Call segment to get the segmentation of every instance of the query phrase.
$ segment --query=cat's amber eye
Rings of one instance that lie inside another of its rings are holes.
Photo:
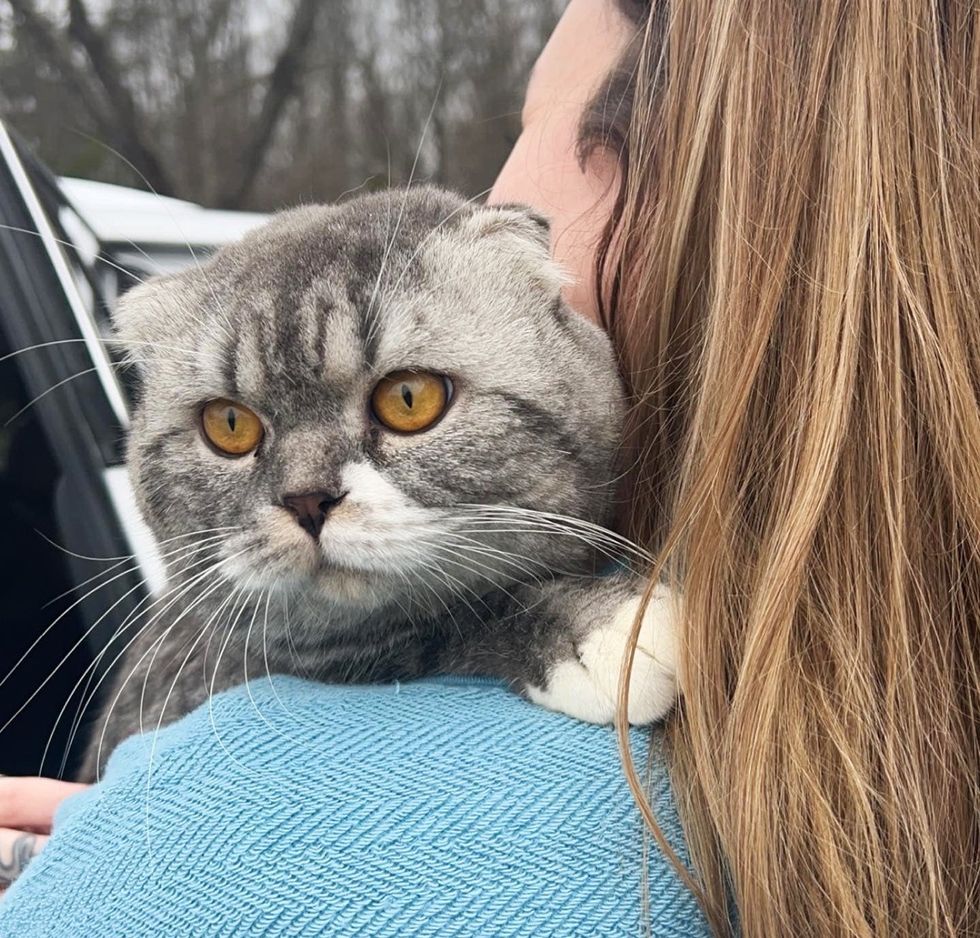
[[[441,417],[449,403],[449,392],[447,380],[442,376],[425,372],[399,371],[388,375],[379,382],[372,393],[371,404],[376,418],[386,427],[396,432],[412,433],[428,429]]]
[[[221,454],[229,456],[243,456],[255,450],[261,442],[264,434],[262,422],[256,414],[241,404],[227,399],[216,399],[206,403],[201,413],[201,427],[206,440]]]

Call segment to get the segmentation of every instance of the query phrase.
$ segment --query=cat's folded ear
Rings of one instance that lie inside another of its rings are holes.
[[[117,302],[111,316],[115,341],[124,349],[132,359],[145,360],[152,352],[154,346],[171,346],[178,341],[179,329],[172,290],[167,285],[173,275],[151,278],[124,293]]]
[[[494,205],[480,206],[475,210],[471,219],[473,231],[487,235],[491,235],[502,231],[523,236],[532,242],[547,249],[550,245],[550,223],[546,217],[531,207],[517,203],[499,203]]]
[[[569,282],[571,278],[552,258],[550,252],[550,224],[547,218],[529,206],[513,203],[501,203],[476,208],[463,225],[474,236],[479,238],[498,239],[513,249],[518,261],[528,266],[545,287],[556,292]]]

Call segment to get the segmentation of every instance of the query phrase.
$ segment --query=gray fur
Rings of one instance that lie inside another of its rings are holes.
[[[622,420],[622,397],[611,346],[602,331],[567,308],[560,298],[561,274],[549,259],[547,224],[519,207],[480,208],[439,190],[425,188],[368,195],[337,206],[312,206],[286,212],[193,270],[154,280],[124,296],[115,318],[119,337],[141,368],[141,392],[129,440],[129,468],[142,512],[162,544],[193,544],[187,533],[237,525],[203,552],[173,562],[169,593],[118,637],[119,648],[129,642],[87,762],[86,775],[122,736],[183,714],[210,692],[271,668],[331,680],[377,680],[441,671],[495,673],[522,687],[545,683],[552,662],[575,653],[575,641],[630,591],[622,578],[588,579],[601,562],[588,538],[503,513],[482,519],[466,505],[512,506],[607,525],[611,508],[613,463]],[[392,434],[370,419],[370,391],[385,374],[410,367],[447,374],[455,396],[441,423],[411,437]],[[218,396],[239,400],[263,418],[267,436],[255,455],[227,460],[206,447],[198,428],[201,405]],[[317,544],[280,504],[285,492],[351,491],[329,517]],[[178,592],[209,560],[225,563],[182,595]]]

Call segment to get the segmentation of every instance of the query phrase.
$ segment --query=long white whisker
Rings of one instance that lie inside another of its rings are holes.
[[[107,710],[97,749],[97,763],[101,763],[101,753],[111,713],[129,681],[156,643],[136,661],[126,680],[121,682],[116,694]],[[163,634],[164,639],[183,618],[213,592],[223,584],[220,578],[191,602],[166,629]],[[209,576],[223,565],[235,559],[247,551],[243,550],[216,562],[210,567],[195,576],[187,586],[191,587],[205,577]],[[148,627],[162,615],[170,606],[182,597],[179,596],[138,631],[116,657],[110,666],[109,670]],[[181,596],[186,594],[186,589]]]
[[[150,597],[145,595],[133,610],[131,610],[113,636],[109,644],[89,664],[82,673],[72,690],[69,694],[57,717],[42,758],[42,765],[45,759],[55,731],[67,707],[79,686],[89,672],[94,673],[112,642],[144,614],[151,609],[158,603],[163,601],[181,587],[177,587],[164,593],[162,597],[154,600],[144,612],[136,615],[138,611]],[[131,593],[143,586],[145,582],[145,578],[139,581],[132,589],[128,591],[114,603],[89,627],[38,687],[20,709],[26,707],[62,666],[87,639],[91,633],[117,605],[127,598]],[[80,702],[80,711],[84,711],[93,698],[98,688],[122,653],[121,652],[102,675],[102,679],[98,682],[88,698]],[[200,545],[186,549],[185,556],[192,556],[204,550],[213,549],[214,545]],[[212,554],[204,558],[196,560],[186,566],[183,573],[203,563],[210,563],[214,555]],[[193,586],[194,580],[192,579],[191,584],[185,588],[185,592]],[[20,710],[10,718],[11,721],[16,718]],[[9,722],[0,728],[1,734]],[[207,575],[211,572],[206,570],[202,576]],[[29,654],[30,649],[24,655]],[[15,670],[17,665],[11,671]]]
[[[616,532],[597,524],[570,516],[500,504],[485,505],[477,504],[463,504],[454,507],[465,513],[460,516],[461,521],[467,518],[467,512],[471,520],[466,523],[506,522],[526,525],[536,523],[555,531],[565,531],[569,534],[589,535],[617,548],[646,562],[653,562],[653,556],[634,542]]]
[[[256,714],[274,734],[281,736],[299,747],[305,746],[305,742],[290,735],[274,727],[259,707],[252,692],[249,678],[248,657],[248,651],[252,632],[258,613],[259,605],[257,604],[246,633],[244,651],[244,682],[247,695]],[[284,706],[269,673],[266,641],[269,601],[270,595],[269,591],[265,591],[264,596],[265,602],[264,606],[265,616],[263,627],[263,653],[265,657],[265,671],[272,691],[283,710],[290,712]]]
[[[146,282],[131,271],[108,259],[101,254],[96,255],[95,260],[115,269],[130,278],[142,284]],[[26,234],[41,238],[41,233],[35,230],[8,225],[4,224],[0,224],[0,229],[7,230],[16,233]],[[51,240],[60,245],[73,250],[80,255],[82,250],[76,245],[69,241],[63,240],[52,236]]]
[[[434,562],[431,572],[435,573],[447,581],[447,585],[454,584],[458,590],[451,590],[452,594],[468,608],[477,621],[484,622],[483,617],[479,615],[464,594],[464,591],[472,594],[477,602],[481,603],[490,611],[486,604],[485,597],[468,584],[449,573],[444,566],[439,563],[437,558],[430,555],[429,559]],[[450,553],[447,559],[455,565],[471,573],[476,573],[472,569],[461,563]],[[437,545],[424,541],[421,546],[425,546],[431,549],[435,549]]]
[[[531,576],[535,582],[541,582],[541,578],[535,574],[533,568],[537,567],[542,572],[547,573],[550,569],[549,565],[540,560],[536,560],[525,555],[502,550],[482,543],[477,539],[456,531],[449,531],[442,534],[442,540],[447,543],[452,543],[462,550],[478,554],[489,559],[498,558],[509,567],[515,568],[523,576]]]
[[[58,615],[34,640],[17,661],[0,680],[0,688],[7,681],[14,672],[59,622],[63,619],[77,606],[99,590],[122,577],[126,576],[139,569],[139,565],[137,564],[120,572],[96,586],[77,599]],[[85,632],[68,653],[69,656],[85,641],[90,633],[105,615],[105,614]],[[51,672],[45,682],[49,681],[55,672]],[[41,690],[38,688],[27,703]],[[122,598],[129,595],[134,590],[129,590]],[[109,609],[117,605],[119,601]],[[67,660],[67,656],[61,663]]]
[[[402,268],[392,287],[387,291],[387,295],[396,295],[398,289],[409,270],[413,261],[419,256],[428,241],[432,237],[446,224],[459,213],[479,199],[485,196],[492,190],[492,186],[486,188],[467,199],[453,210],[427,233],[423,237]]]
[[[5,427],[9,426],[28,410],[51,393],[70,382],[99,370],[96,365],[79,371],[66,377],[45,389],[7,419],[4,424]],[[125,367],[147,359],[138,359],[128,358],[125,362],[111,363],[113,367]]]
[[[78,560],[96,562],[109,562],[113,561],[118,562],[112,565],[117,567],[118,565],[134,558],[134,554],[129,554],[105,557],[84,555],[73,551],[59,544],[38,528],[34,528],[34,532],[48,544],[68,556]]]
[[[184,243],[192,257],[197,268],[202,273],[217,309],[220,309],[221,305],[216,295],[213,282],[204,274],[204,268],[198,256],[173,212],[167,207],[167,203],[161,199],[161,203],[166,209],[171,221],[184,240]],[[104,142],[81,131],[75,131],[100,146],[101,146],[130,168],[144,183],[151,192],[159,197],[159,194],[143,173],[119,151]],[[230,339],[234,338],[225,322],[215,319],[214,324]]]
[[[219,746],[228,758],[249,774],[255,774],[254,770],[245,765],[228,750],[220,736],[214,716],[213,701],[215,685],[222,657],[233,635],[239,621],[251,598],[247,591],[251,584],[253,578],[250,578],[244,590],[245,598],[239,610],[230,623],[216,659],[207,693],[208,703],[208,715],[213,734]]]
[[[106,568],[78,583],[47,601],[41,608],[46,608],[64,597],[74,593],[128,561],[133,561],[137,558],[135,554],[126,555],[119,558],[112,557],[106,558],[90,557],[73,553],[45,536],[43,532],[37,531],[41,536],[55,547],[77,558],[96,562],[101,561],[107,562],[113,560],[117,561]],[[221,529],[208,529],[175,536],[158,542],[162,546],[178,539],[219,530],[237,530],[238,526]],[[171,552],[159,554],[160,559],[165,561],[166,566],[171,562],[165,559],[181,552],[185,548],[179,548]],[[197,547],[206,542],[217,538],[207,538],[198,543]],[[138,565],[131,569],[138,570]]]
[[[511,520],[504,524],[489,519],[482,522],[473,522],[474,526],[468,530],[475,534],[534,534],[542,536],[560,536],[570,538],[584,544],[600,555],[611,561],[622,561],[628,552],[623,546],[604,541],[593,534],[572,530],[567,526],[553,525],[542,522],[527,521],[523,522]],[[641,555],[639,559],[648,563],[647,558]]]
[[[222,602],[207,623],[197,634],[180,664],[167,692],[155,726],[147,760],[147,765],[144,808],[144,829],[148,852],[150,848],[150,826],[149,821],[150,799],[154,760],[159,735],[170,699],[184,669],[201,639],[208,631],[208,627],[217,617],[231,598],[238,593],[240,589],[234,588]],[[140,734],[144,735],[142,718],[146,686],[156,653],[154,650],[154,655],[147,667],[144,677],[139,706]],[[169,632],[169,628],[155,644],[157,648],[161,647]]]
[[[102,674],[93,688],[92,682],[102,661],[112,644],[144,615],[179,590],[180,586],[166,590],[160,597],[154,598],[147,593],[126,616],[107,644],[85,668],[67,697],[52,727],[42,758],[42,769],[58,726],[68,706],[81,684],[85,681],[70,729],[62,760],[60,772],[63,776],[66,762],[81,724],[82,717],[103,683],[110,673],[119,655]],[[212,553],[207,557],[194,559],[183,568],[185,572],[203,563],[210,563],[216,554]],[[199,545],[183,549],[184,558],[193,556],[209,546],[213,549],[216,545]],[[147,582],[145,577],[136,585],[141,586]],[[184,588],[183,594],[193,587]],[[137,636],[145,630],[141,628]]]
[[[212,622],[217,629],[217,619],[228,605],[234,605],[242,591],[241,587],[234,587],[228,594],[189,644],[189,648],[181,662],[167,691],[155,726],[147,764],[146,800],[148,821],[148,806],[154,758],[160,730],[162,727],[168,705],[183,671],[203,637],[211,632]],[[152,659],[145,673],[139,708],[140,728],[142,733],[142,717],[146,685],[153,662]],[[166,638],[166,632],[160,641],[160,644]]]
[[[83,338],[65,338],[63,339],[51,340],[23,347],[7,353],[0,357],[0,364],[25,353],[55,346],[88,342]],[[196,357],[198,352],[177,346],[164,345],[156,342],[131,341],[126,343],[127,346],[148,346],[152,348],[167,351],[176,351]],[[120,348],[123,344],[116,338],[96,338],[95,341],[105,345]]]
[[[287,708],[278,691],[273,680],[269,663],[268,648],[268,630],[269,608],[271,597],[271,590],[267,590],[265,596],[265,605],[262,632],[262,650],[265,674],[271,690],[279,704],[281,709],[293,716],[292,712]],[[285,594],[282,594],[284,611],[285,629],[287,637],[287,644],[289,644],[288,631],[288,621],[285,616]],[[299,666],[294,654],[294,663]],[[291,652],[294,650],[290,647]]]
[[[445,558],[443,563],[455,566],[486,582],[488,587],[492,587],[494,591],[500,592],[507,596],[513,603],[523,609],[528,608],[519,600],[504,586],[491,579],[487,580],[485,573],[461,560],[458,551],[459,547],[456,552],[446,546],[430,542],[425,545]],[[465,587],[476,596],[486,605],[484,596],[471,587]],[[498,573],[485,565],[473,560],[484,570]],[[443,574],[448,575],[444,565],[440,569]],[[481,617],[477,616],[479,621],[483,621]]]
[[[103,141],[81,131],[75,131],[95,144],[104,148],[122,162],[133,172],[137,175],[152,193],[161,199],[160,204],[166,208],[167,204],[142,172],[122,153]],[[173,212],[167,208],[168,216],[184,239],[185,244],[199,270],[202,266],[197,255],[183,230],[179,224]]]
[[[407,183],[403,195],[398,217],[392,234],[385,249],[371,296],[369,300],[365,317],[368,322],[368,342],[374,339],[377,320],[374,307],[379,291],[390,254],[398,235],[407,203],[409,193],[415,174],[424,144],[428,129],[434,115],[442,85],[441,78],[424,124]]]

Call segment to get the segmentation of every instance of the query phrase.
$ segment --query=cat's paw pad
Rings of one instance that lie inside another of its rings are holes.
[[[623,602],[610,624],[595,629],[577,645],[577,657],[560,662],[550,671],[544,688],[529,686],[526,690],[528,697],[537,704],[592,723],[606,724],[614,722],[617,706],[620,675],[626,647],[640,602],[639,596]],[[674,621],[676,615],[670,591],[659,587],[646,607],[631,671],[628,711],[629,722],[634,725],[646,725],[664,717],[675,701],[677,694]]]

